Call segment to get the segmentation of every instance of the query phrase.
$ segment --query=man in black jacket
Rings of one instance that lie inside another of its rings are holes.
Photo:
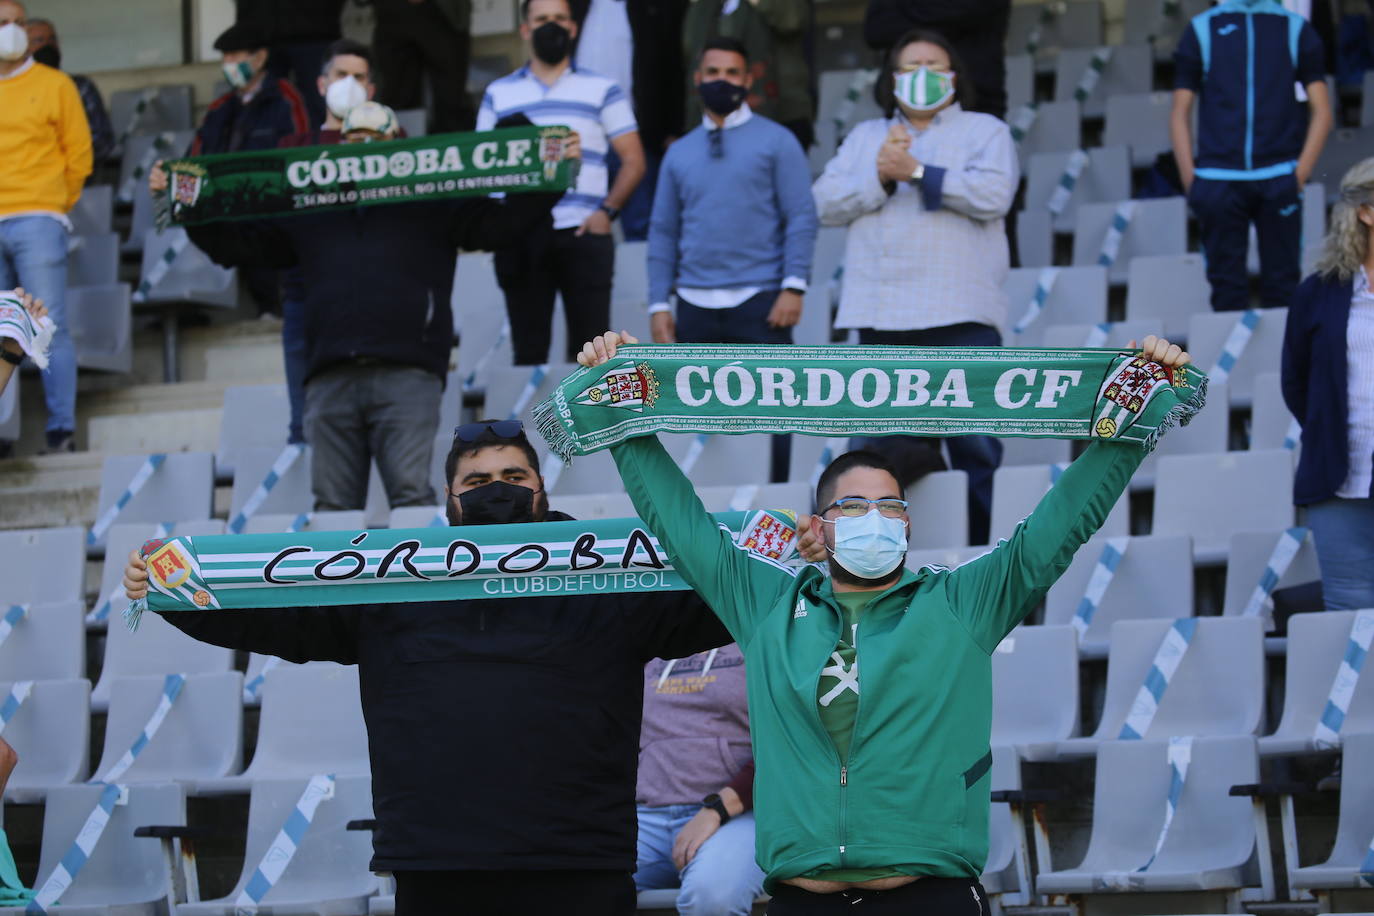
[[[564,916],[628,916],[635,911],[636,818],[635,795],[644,665],[654,657],[676,658],[730,643],[730,636],[693,592],[636,596],[618,594],[431,602],[215,613],[167,613],[163,618],[198,640],[301,662],[319,660],[358,665],[373,781],[374,870],[395,872],[397,916],[560,913]],[[516,421],[484,421],[459,427],[446,463],[448,517],[456,525],[568,520],[563,513],[549,511],[535,452]],[[146,566],[135,550],[130,556],[124,584],[131,600],[147,595]]]
[[[391,506],[431,505],[436,501],[428,471],[453,341],[453,324],[450,301],[457,249],[486,250],[510,245],[547,222],[560,193],[521,193],[501,199],[478,198],[370,206],[260,221],[209,224],[187,229],[191,240],[220,265],[276,268],[300,267],[304,288],[304,331],[307,355],[305,383],[305,434],[311,445],[311,469],[316,511],[364,509],[371,463],[375,457]],[[153,168],[149,183],[155,192],[166,187],[165,170]],[[497,126],[528,124],[521,116]],[[581,155],[576,141],[564,154]]]

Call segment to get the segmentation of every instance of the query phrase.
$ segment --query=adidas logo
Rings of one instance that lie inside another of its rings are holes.
[[[794,610],[793,619],[796,619],[806,617],[808,612],[804,600],[799,598]]]

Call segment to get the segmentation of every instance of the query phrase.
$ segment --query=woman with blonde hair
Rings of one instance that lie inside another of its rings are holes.
[[[1343,179],[1317,270],[1298,287],[1288,314],[1282,361],[1282,388],[1285,402],[1302,427],[1301,453],[1294,485],[1294,503],[1306,509],[1320,564],[1326,609],[1344,610],[1374,607],[1374,289],[1374,158],[1367,158],[1350,169]]]

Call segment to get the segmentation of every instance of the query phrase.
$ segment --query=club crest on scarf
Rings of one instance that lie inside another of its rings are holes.
[[[1127,420],[1139,415],[1158,392],[1174,384],[1171,372],[1159,363],[1138,357],[1122,364],[1118,371],[1107,379],[1099,395],[1099,404],[1102,408],[1094,425],[1094,433],[1101,438],[1112,438]],[[1113,417],[1113,408],[1120,408]]]
[[[596,382],[578,395],[576,404],[625,408],[641,413],[644,408],[652,408],[658,398],[660,384],[653,369],[644,363],[625,362],[607,370]]]
[[[766,511],[758,511],[746,524],[737,542],[745,549],[770,559],[782,560],[795,551],[796,517],[790,513],[777,513]]]
[[[173,170],[173,198],[176,204],[188,207],[194,207],[199,200],[206,173],[205,169],[190,163],[181,163]]]
[[[153,589],[168,596],[200,608],[221,606],[204,582],[198,562],[182,541],[175,539],[155,540],[146,543],[142,552],[147,559],[150,582]]]

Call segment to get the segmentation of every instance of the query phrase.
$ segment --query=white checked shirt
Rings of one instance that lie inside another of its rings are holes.
[[[526,66],[491,83],[486,90],[477,117],[476,130],[491,130],[501,118],[522,112],[535,125],[565,125],[578,132],[581,138],[582,162],[575,187],[569,190],[552,211],[554,229],[564,229],[578,227],[600,206],[609,189],[608,170],[606,160],[612,138],[638,130],[631,105],[624,91],[607,77],[569,65],[551,86],[545,86]]]
[[[1363,268],[1354,277],[1351,305],[1347,328],[1348,430],[1349,468],[1347,478],[1335,495],[1344,498],[1368,498],[1371,492],[1371,480],[1374,476],[1374,295],[1368,274]]]
[[[912,331],[974,321],[1004,330],[1008,304],[1002,288],[1010,263],[1003,218],[1011,205],[1019,179],[1019,166],[1009,129],[1001,120],[985,114],[964,111],[957,102],[935,116],[929,128],[917,133],[903,117],[867,120],[855,126],[812,189],[822,225],[848,225],[838,327]],[[931,182],[931,169],[945,169],[938,208],[931,209],[925,193],[904,180],[889,197],[877,177],[877,155],[893,123],[903,123],[912,139],[910,154],[927,168],[924,187]]]

